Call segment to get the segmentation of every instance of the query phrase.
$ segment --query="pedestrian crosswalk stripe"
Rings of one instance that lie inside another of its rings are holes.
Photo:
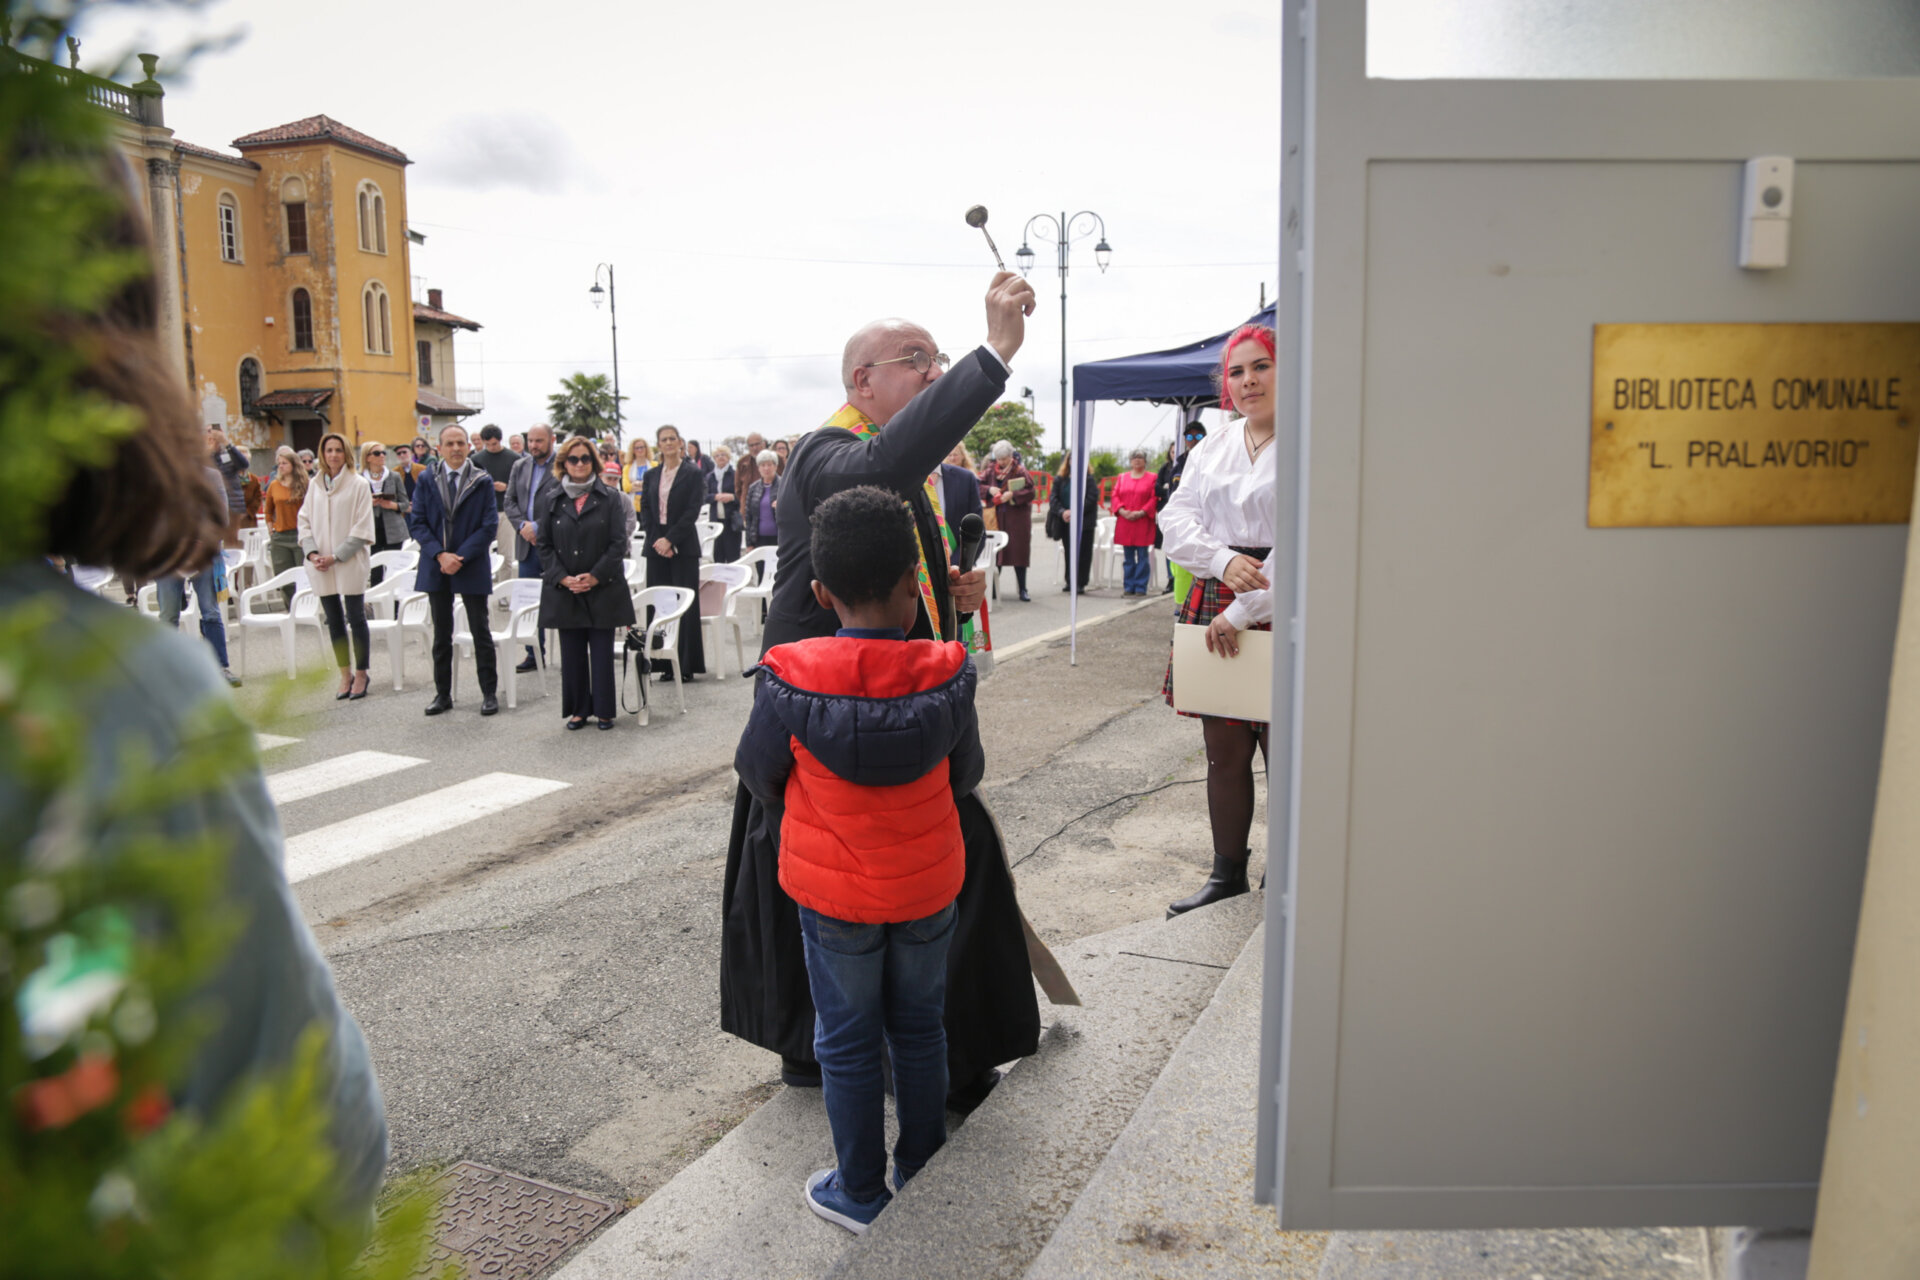
[[[286,841],[286,874],[291,884],[503,811],[567,787],[568,783],[505,773],[492,773],[304,833]]]
[[[423,759],[372,751],[357,751],[313,764],[267,776],[269,794],[277,805],[284,805],[343,787],[370,780],[426,763]]]
[[[266,733],[256,733],[256,739],[258,750],[264,752],[297,743],[302,740],[297,738],[287,737]]]

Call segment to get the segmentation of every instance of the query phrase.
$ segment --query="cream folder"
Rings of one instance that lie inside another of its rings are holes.
[[[1175,624],[1172,656],[1174,703],[1176,711],[1264,722],[1272,718],[1273,632],[1247,629],[1237,634],[1238,656],[1229,658],[1207,650],[1205,637],[1208,628],[1203,625]]]

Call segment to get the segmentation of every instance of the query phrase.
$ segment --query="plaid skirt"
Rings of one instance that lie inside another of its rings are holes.
[[[1176,623],[1206,625],[1222,614],[1235,597],[1235,593],[1221,581],[1208,578],[1196,578],[1177,612]],[[1266,721],[1237,720],[1225,717],[1201,717],[1194,713],[1181,711],[1176,714],[1196,718],[1210,718],[1244,725],[1257,731],[1266,727]],[[1163,690],[1167,705],[1173,706],[1173,670],[1171,646]],[[1231,548],[1264,561],[1267,549]],[[1260,623],[1249,629],[1271,631],[1271,623]]]

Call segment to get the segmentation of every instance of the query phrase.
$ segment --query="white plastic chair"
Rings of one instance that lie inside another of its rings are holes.
[[[491,594],[490,605],[504,604],[508,613],[504,630],[489,628],[496,651],[496,671],[504,673],[508,708],[517,708],[517,664],[506,656],[510,646],[531,645],[539,652],[539,609],[542,580],[515,578],[497,585]],[[456,601],[454,612],[455,623],[453,641],[456,650],[472,654],[476,646],[463,603]],[[544,665],[535,659],[543,696],[546,692]],[[452,682],[457,693],[459,679],[459,666],[456,660]]]
[[[1122,569],[1122,549],[1115,544],[1115,529],[1118,519],[1110,515],[1101,515],[1097,521],[1093,548],[1094,556],[1090,587],[1109,588],[1119,581]]]
[[[402,580],[390,577],[368,593],[370,605],[374,593],[387,587],[389,582],[397,583],[396,589],[385,599],[395,607],[395,616],[390,618],[369,616],[367,620],[370,645],[385,637],[393,673],[393,687],[396,692],[403,690],[405,647],[407,639],[418,637],[424,655],[431,658],[431,622],[429,597],[424,593],[398,588],[405,585]]]
[[[731,627],[736,646],[737,670],[745,671],[743,646],[739,619],[736,610],[739,593],[752,582],[753,568],[736,563],[702,564],[700,571],[699,613],[708,650],[716,651],[717,646],[711,642],[723,624]],[[724,678],[724,669],[716,664],[716,678]]]
[[[247,646],[244,633],[250,629],[277,631],[282,640],[289,679],[297,677],[295,631],[303,618],[311,620],[318,611],[318,603],[309,586],[305,567],[296,566],[240,593],[237,599],[238,612],[235,622],[240,631],[240,672],[243,679],[246,675]],[[296,588],[291,609],[285,612],[256,612],[256,604],[269,598],[277,598],[282,589],[289,586]]]
[[[157,583],[149,582],[140,587],[136,595],[137,610],[143,615],[157,619],[159,615],[157,596]]]
[[[746,550],[734,564],[749,569],[755,576],[735,594],[735,617],[745,607],[757,629],[761,624],[762,608],[770,602],[777,569],[777,548],[770,546],[759,546]]]
[[[1010,534],[999,530],[992,530],[987,532],[981,548],[980,557],[974,567],[987,569],[992,598],[998,599],[999,564],[998,559],[1000,554],[1010,542]]]
[[[634,594],[633,599],[637,620],[646,619],[650,608],[654,614],[644,627],[643,661],[660,660],[671,665],[681,715],[686,714],[682,674],[678,654],[678,631],[684,617],[694,605],[695,591],[681,587],[660,586],[644,588]]]
[[[372,553],[369,559],[369,571],[377,568],[384,571],[381,582],[371,586],[365,594],[369,620],[373,617],[375,602],[391,605],[396,593],[405,594],[415,589],[418,550],[390,549]]]

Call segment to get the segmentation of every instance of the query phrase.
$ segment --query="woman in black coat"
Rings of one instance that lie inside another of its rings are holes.
[[[1092,473],[1082,468],[1083,492],[1086,508],[1082,515],[1077,563],[1070,545],[1072,508],[1072,453],[1067,452],[1056,474],[1050,499],[1050,511],[1058,515],[1064,529],[1060,539],[1063,547],[1063,592],[1077,586],[1077,593],[1085,593],[1092,565],[1094,536],[1098,519],[1100,492]]]
[[[634,624],[635,615],[622,564],[628,551],[626,496],[608,489],[599,476],[599,461],[593,440],[575,434],[557,453],[555,471],[562,483],[548,492],[536,521],[543,580],[539,625],[559,631],[562,665],[562,709],[569,730],[581,729],[592,715],[602,730],[613,728],[616,709],[614,632]]]
[[[705,477],[700,467],[685,455],[677,428],[663,425],[656,436],[656,463],[643,475],[639,518],[644,538],[648,586],[681,586],[696,593],[696,603],[680,621],[678,649],[681,675],[688,680],[704,672],[702,629],[698,614],[700,547],[696,521],[706,502]]]
[[[714,489],[709,518],[722,527],[713,544],[714,563],[730,563],[740,558],[742,544],[742,527],[740,517],[740,500],[744,495],[744,486],[739,484],[740,469],[733,465],[730,451],[722,445],[713,452],[717,470],[709,480]]]

